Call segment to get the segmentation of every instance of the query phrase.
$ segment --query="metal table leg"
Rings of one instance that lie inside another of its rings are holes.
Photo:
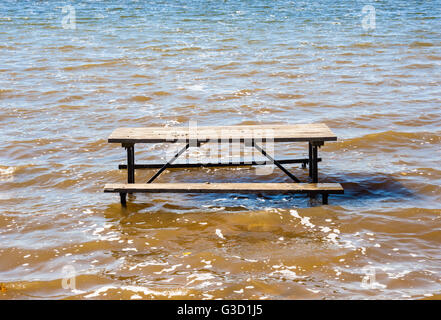
[[[128,174],[127,179],[128,183],[135,183],[135,161],[134,146],[133,144],[131,145],[126,145],[125,147],[127,151],[127,164]]]

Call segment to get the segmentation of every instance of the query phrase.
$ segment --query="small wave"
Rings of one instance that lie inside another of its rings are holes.
[[[255,61],[251,62],[251,64],[258,65],[271,65],[279,63],[279,61],[275,60],[258,60],[260,61]]]
[[[441,144],[441,133],[433,132],[408,132],[386,131],[368,134],[358,137],[344,140],[334,144],[329,144],[328,148],[356,148],[362,147],[371,148],[377,150],[381,145],[412,146],[420,147],[415,143],[424,142],[434,144]]]
[[[296,106],[307,107],[319,107],[320,105],[320,103],[319,102],[307,101],[296,101],[295,104]]]
[[[374,48],[378,46],[371,42],[364,42],[362,43],[355,43],[349,46],[351,48]]]
[[[140,95],[136,96],[134,96],[129,99],[129,101],[138,102],[144,102],[152,100],[152,98],[148,96]]]
[[[167,96],[171,95],[171,93],[166,91],[157,91],[152,93],[154,94],[152,95],[159,96]]]
[[[294,79],[301,78],[307,76],[307,74],[303,74],[299,73],[300,74],[295,74],[284,72],[277,72],[269,74],[270,77],[278,77],[290,79]]]
[[[305,95],[299,94],[280,93],[279,93],[278,93],[270,95],[272,96],[279,99],[300,99],[305,98]]]
[[[45,71],[51,69],[48,67],[29,67],[31,68],[27,68],[23,71]]]
[[[200,47],[195,46],[193,47],[185,47],[177,49],[174,51],[180,52],[195,51],[199,51],[203,49]]]
[[[415,48],[416,47],[432,47],[433,45],[434,44],[427,42],[415,41],[411,43],[410,46],[411,47]]]
[[[58,100],[59,103],[65,103],[78,100],[82,100],[83,98],[82,96],[72,95],[73,96],[69,96]]]
[[[80,50],[86,47],[81,46],[69,45],[62,45],[64,46],[54,47],[47,47],[47,49],[54,50],[58,50],[64,52],[68,52],[78,50]]]
[[[0,89],[0,97],[5,96],[6,96],[6,94],[14,92],[12,89]]]
[[[93,68],[97,68],[108,67],[117,65],[126,64],[121,62],[123,62],[123,60],[117,59],[118,60],[109,61],[101,63],[90,63],[76,66],[72,66],[64,67],[63,70],[66,71],[85,70]]]
[[[435,61],[439,61],[441,60],[441,56],[433,55],[428,55],[425,57],[429,60]]]
[[[92,298],[97,297],[101,294],[106,292],[110,290],[119,291],[130,291],[134,293],[141,293],[147,296],[164,296],[169,298],[179,296],[185,296],[188,294],[188,290],[184,289],[160,290],[152,290],[145,287],[137,286],[127,286],[117,287],[112,285],[108,285],[100,288],[89,294],[84,296],[86,298]]]
[[[430,63],[423,64],[421,63],[417,63],[415,64],[411,64],[404,66],[404,68],[409,69],[430,69],[435,67],[435,65]]]
[[[57,106],[59,108],[70,110],[76,110],[81,109],[86,107],[87,106],[79,105],[72,105],[62,104]]]
[[[10,167],[0,166],[0,175],[3,176],[12,175],[15,171],[15,167]]]
[[[0,166],[0,181],[6,182],[13,181],[14,176],[13,175],[16,170],[16,168],[14,167],[10,167]]]
[[[236,62],[231,62],[226,64],[216,65],[215,65],[211,67],[215,70],[228,69],[233,69],[238,66],[240,66],[240,64]]]
[[[221,42],[230,42],[238,40],[235,38],[227,38],[219,40]]]
[[[133,78],[140,78],[151,79],[154,77],[147,75],[139,74],[135,74],[130,76]]]
[[[411,190],[407,188],[393,176],[385,174],[367,175],[365,174],[361,175],[353,173],[347,176],[347,178],[343,177],[341,178],[351,182],[341,183],[345,190],[345,194],[342,198],[355,199],[368,198],[366,199],[380,198],[380,199],[389,197],[395,199],[404,198],[408,199],[416,195]]]
[[[259,71],[255,70],[250,70],[250,71],[239,73],[232,73],[231,76],[243,77],[247,77],[247,78],[255,75],[259,73]]]

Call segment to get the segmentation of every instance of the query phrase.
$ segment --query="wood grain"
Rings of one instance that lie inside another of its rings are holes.
[[[338,183],[319,183],[315,184],[311,183],[152,183],[148,184],[106,184],[104,188],[104,192],[131,193],[139,192],[152,193],[256,193],[260,192],[271,193],[327,193],[339,194],[344,193],[343,187]]]
[[[239,141],[241,142],[254,140],[255,141],[293,142],[302,141],[333,141],[337,140],[336,135],[330,130],[326,124],[320,123],[315,124],[270,125],[250,125],[207,127],[155,127],[133,128],[116,128],[109,137],[107,142],[114,143],[152,143],[175,142],[183,142],[194,141],[195,143],[202,142],[220,142],[224,141],[235,142]]]

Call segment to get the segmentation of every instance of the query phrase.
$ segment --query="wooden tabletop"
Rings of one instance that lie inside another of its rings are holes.
[[[116,128],[108,138],[109,143],[143,143],[184,142],[195,141],[199,142],[232,141],[260,140],[264,141],[285,142],[312,141],[333,141],[338,140],[336,136],[329,128],[326,124],[319,123],[313,124],[270,125],[248,125],[205,127],[201,126],[195,127],[155,127],[133,128]]]

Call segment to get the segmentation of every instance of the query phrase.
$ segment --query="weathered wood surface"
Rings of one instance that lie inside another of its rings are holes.
[[[255,183],[152,183],[148,184],[106,184],[103,192],[130,193],[142,192],[149,193],[256,193],[260,192],[269,193],[315,193],[340,194],[344,193],[343,187],[338,183]]]
[[[262,141],[287,142],[310,141],[333,141],[337,140],[336,135],[330,130],[326,124],[320,123],[315,124],[270,125],[246,125],[230,126],[208,127],[156,127],[134,128],[116,128],[109,137],[107,142],[114,143],[158,143],[183,141],[181,142],[192,141],[197,143],[202,142],[220,142],[227,141],[231,142]]]

